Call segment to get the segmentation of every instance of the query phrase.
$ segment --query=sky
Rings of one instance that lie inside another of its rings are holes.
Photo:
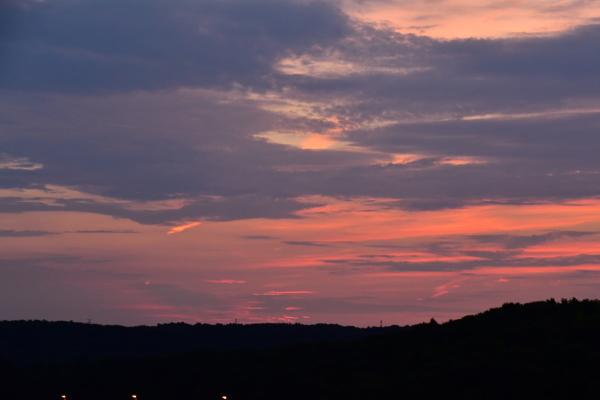
[[[133,325],[174,322],[231,323],[288,322],[375,326],[455,319],[506,303],[566,298],[598,298],[600,284],[600,2],[587,0],[7,0],[0,2],[0,320],[38,319]]]

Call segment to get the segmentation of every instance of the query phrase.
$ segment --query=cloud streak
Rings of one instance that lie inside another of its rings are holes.
[[[474,240],[480,243],[498,243],[502,244],[504,248],[509,250],[526,248],[565,238],[572,238],[583,237],[598,234],[598,232],[561,231],[557,231],[536,235],[525,236],[509,235],[477,235],[467,236],[467,238]]]
[[[170,235],[175,233],[179,233],[185,230],[186,230],[202,224],[199,222],[192,222],[184,225],[173,227],[169,232],[168,230],[167,235]]]
[[[505,267],[509,268],[528,267],[538,268],[551,267],[567,267],[583,265],[600,265],[600,254],[581,254],[573,256],[541,257],[511,257],[505,253],[500,256],[493,255],[488,252],[472,252],[466,255],[483,259],[461,261],[371,261],[340,259],[322,260],[323,263],[330,264],[342,264],[354,267],[373,268],[383,268],[391,271],[414,272],[468,271],[480,268],[489,267],[496,268]]]
[[[324,247],[333,247],[329,245],[322,243],[310,241],[286,241],[282,242],[282,243],[295,246],[305,246]]]
[[[0,230],[0,238],[5,237],[3,238],[10,237],[39,237],[59,234],[58,232],[54,232],[34,230],[17,231],[13,230]]]

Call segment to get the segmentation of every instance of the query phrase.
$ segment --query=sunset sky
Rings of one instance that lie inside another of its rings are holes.
[[[41,319],[132,325],[183,321],[191,323],[322,322],[364,326],[420,323],[433,317],[442,322],[509,302],[600,297],[600,1],[586,0],[10,0],[0,3],[0,320]]]

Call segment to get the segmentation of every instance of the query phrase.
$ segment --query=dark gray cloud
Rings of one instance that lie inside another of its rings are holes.
[[[369,114],[396,109],[401,103],[406,111],[425,106],[429,114],[434,106],[466,115],[501,108],[521,111],[544,104],[557,104],[568,97],[587,95],[595,98],[600,80],[595,73],[600,62],[600,53],[596,45],[600,35],[599,25],[584,26],[555,37],[437,40],[354,22],[331,2],[315,1],[236,0],[191,2],[181,0],[144,2],[137,0],[88,0],[79,2],[42,2],[13,10],[13,28],[2,34],[3,75],[10,78],[0,82],[6,88],[87,92],[127,91],[134,89],[151,90],[173,87],[230,87],[235,84],[251,87],[296,87],[308,92],[336,96],[358,90],[363,95],[358,104],[363,112],[349,108],[351,118],[369,118]],[[409,74],[380,73],[376,70],[334,78],[314,78],[303,76],[284,76],[273,68],[284,57],[306,54],[318,58],[330,55],[334,51],[345,60],[364,66],[391,68],[413,68]]]
[[[290,245],[299,246],[306,246],[325,247],[332,247],[331,245],[319,242],[307,241],[285,241],[281,243]]]
[[[322,260],[323,263],[348,265],[352,267],[367,268],[382,268],[393,271],[414,272],[457,271],[467,271],[484,267],[564,267],[582,265],[600,265],[600,255],[596,254],[582,254],[574,256],[542,257],[510,257],[516,253],[508,254],[511,252],[471,252],[470,256],[484,258],[480,260],[456,261],[425,261],[421,262],[403,261],[369,261],[344,259],[330,260]]]
[[[436,211],[446,209],[453,209],[462,208],[469,204],[467,202],[455,199],[406,199],[388,203],[390,207],[403,209],[409,211]]]
[[[161,93],[151,96],[141,95],[101,98],[37,97],[37,107],[11,107],[5,112],[20,120],[18,124],[13,125],[0,132],[0,142],[5,151],[21,158],[27,158],[45,167],[37,170],[0,169],[0,187],[20,188],[46,184],[74,187],[80,190],[114,198],[145,201],[202,195],[218,196],[261,195],[267,197],[293,197],[306,193],[312,174],[303,170],[339,169],[373,160],[374,155],[332,151],[309,151],[268,143],[252,136],[280,125],[288,129],[305,129],[294,121],[257,108],[255,104],[238,101],[224,102],[206,95]],[[6,94],[5,101],[23,105],[31,101],[31,97]]]
[[[0,238],[5,237],[36,237],[54,235],[58,234],[58,232],[54,232],[34,230],[14,231],[16,230],[0,230]]]
[[[55,205],[49,205],[45,202],[26,200],[15,197],[8,197],[0,198],[0,213],[19,213],[37,211],[71,211],[92,213],[128,219],[143,224],[163,224],[170,225],[178,221],[185,221],[190,219],[205,219],[219,221],[256,218],[298,218],[293,212],[320,205],[315,203],[306,203],[288,199],[261,198],[256,196],[239,196],[222,199],[203,198],[176,209],[152,210],[146,210],[132,209],[120,203],[106,203],[83,199],[61,199],[55,200]]]
[[[564,106],[564,101],[575,98],[596,98],[600,80],[594,72],[600,62],[599,50],[595,44],[600,36],[600,25],[588,25],[556,36],[501,39],[470,39],[440,40],[369,27],[361,27],[352,39],[341,44],[342,54],[349,60],[375,67],[388,68],[385,72],[375,69],[362,74],[355,74],[331,78],[306,78],[298,81],[298,86],[307,91],[317,92],[322,96],[339,96],[343,93],[361,93],[359,102],[332,108],[334,112],[355,120],[393,115],[430,115],[437,112],[445,112],[455,117],[477,114],[538,111],[551,106]],[[394,68],[409,69],[409,73],[390,73]]]
[[[100,234],[111,233],[126,234],[139,233],[139,232],[131,230],[80,230],[75,232],[76,233],[89,234]]]
[[[515,251],[491,251],[469,250],[463,250],[458,253],[469,256],[480,258],[488,260],[500,261],[508,259],[520,253],[521,252]]]
[[[599,112],[589,114],[567,115],[560,118],[556,116],[521,118],[466,120],[456,119],[437,122],[403,123],[376,130],[353,133],[349,136],[364,145],[382,150],[404,153],[425,153],[442,154],[446,156],[468,156],[504,159],[508,158],[514,162],[524,162],[530,158],[544,163],[537,168],[533,165],[528,166],[535,171],[547,168],[547,162],[558,161],[562,162],[555,169],[567,166],[574,167],[578,166],[586,169],[597,167],[591,158],[593,150],[583,148],[582,144],[592,141],[600,119]],[[404,169],[410,165],[403,165]]]
[[[435,241],[436,242],[429,243],[424,246],[424,251],[430,253],[444,256],[456,254],[456,252],[460,250],[459,244],[449,241],[445,240]]]
[[[177,210],[141,211],[114,204],[62,199],[51,206],[41,201],[3,200],[0,213],[55,210],[93,212],[150,224],[194,219],[287,218],[312,205],[294,200],[298,196],[319,195],[350,198],[362,196],[395,199],[386,206],[412,211],[431,211],[482,204],[535,204],[564,201],[600,195],[600,167],[596,153],[600,112],[545,115],[547,111],[596,107],[600,102],[600,25],[588,25],[548,37],[442,40],[402,33],[352,20],[333,3],[321,1],[231,0],[185,1],[89,0],[32,2],[28,7],[9,4],[11,26],[0,31],[0,145],[7,156],[39,169],[22,169],[0,165],[0,188],[41,188],[55,184],[111,198],[142,202],[178,198],[190,199],[189,204]],[[377,153],[305,150],[271,143],[253,136],[267,131],[324,133],[338,127],[331,119],[341,120],[342,138]],[[308,63],[334,58],[358,66],[355,72],[322,76],[286,75],[275,68],[283,58],[303,55]],[[296,117],[266,110],[261,100],[238,99],[251,91],[262,95],[268,89],[281,100],[313,104],[311,111]],[[526,117],[467,119],[472,115],[534,113]],[[406,163],[387,163],[396,154],[418,154],[421,159]],[[360,124],[381,119],[400,122],[373,129],[360,128]],[[212,94],[193,94],[193,88],[210,88]],[[460,157],[473,159],[463,164],[451,161]]]
[[[37,2],[25,7],[11,7],[13,27],[4,31],[0,43],[2,88],[44,90],[67,92],[99,92],[159,89],[185,86],[228,87],[235,83],[255,87],[269,87],[274,64],[286,55],[301,54],[315,45],[326,46],[346,36],[350,29],[348,17],[335,7],[325,1],[239,0],[172,1],[112,0],[88,0],[84,1],[53,1]]]
[[[394,256],[383,254],[376,254],[372,255],[370,254],[368,255],[360,255],[357,257],[366,258],[394,258]]]
[[[466,238],[482,243],[498,243],[502,245],[507,249],[521,249],[565,238],[574,238],[588,236],[598,234],[598,232],[566,231],[554,231],[547,233],[527,236],[511,235],[474,235],[466,236]]]

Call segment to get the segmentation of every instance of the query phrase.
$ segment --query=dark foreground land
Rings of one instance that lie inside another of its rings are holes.
[[[260,349],[301,342],[310,343],[327,341],[340,342],[347,342],[375,334],[388,333],[410,329],[410,327],[391,326],[380,328],[361,328],[331,324],[302,325],[285,323],[244,325],[240,324],[201,324],[171,323],[148,326],[125,327],[116,325],[108,326],[62,321],[58,322],[38,321],[0,321],[0,358],[5,358],[19,366],[41,361],[47,362],[79,359],[83,357],[93,358],[106,357],[132,357],[161,356],[180,353],[193,350],[211,350]]]
[[[126,400],[136,394],[140,400],[219,399],[224,395],[229,399],[361,399],[600,399],[600,300],[573,300],[557,302],[553,300],[524,304],[507,304],[480,314],[439,325],[434,321],[398,331],[367,336],[353,341],[331,341],[315,343],[298,343],[262,349],[200,350],[165,356],[83,358],[72,361],[52,361],[29,363],[21,368],[6,359],[0,362],[0,399],[60,399],[63,394],[70,400]],[[239,326],[241,336],[250,326]]]

